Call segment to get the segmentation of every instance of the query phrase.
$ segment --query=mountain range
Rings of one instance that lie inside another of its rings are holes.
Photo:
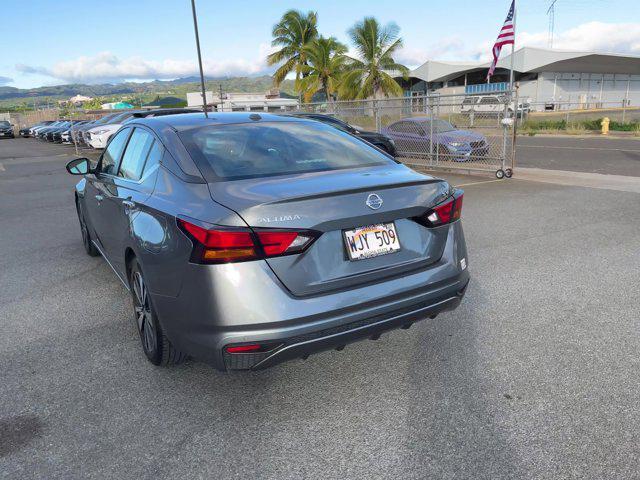
[[[70,84],[40,87],[27,89],[5,86],[0,86],[0,102],[6,106],[13,104],[29,104],[35,101],[57,100],[65,99],[78,94],[91,97],[109,97],[114,100],[124,96],[138,96],[145,97],[166,94],[186,97],[186,93],[200,90],[200,77],[192,76],[170,80],[156,80],[145,82],[127,82],[112,84]],[[255,77],[225,77],[221,78],[209,77],[205,78],[206,89],[217,91],[221,87],[224,92],[265,92],[273,88],[273,79],[269,76],[259,76]],[[283,96],[294,95],[293,80],[285,80],[280,87]]]

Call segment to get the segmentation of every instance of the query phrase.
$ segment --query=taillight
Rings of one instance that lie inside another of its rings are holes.
[[[428,227],[435,227],[453,222],[461,218],[461,214],[463,201],[463,190],[456,190],[453,195],[449,197],[443,202],[431,208],[422,216],[416,219],[422,224]]]
[[[222,228],[208,229],[178,218],[178,225],[194,241],[194,248],[191,260],[197,263],[224,263],[253,260],[270,257],[300,253],[310,246],[319,235],[317,232],[274,229]]]
[[[256,234],[258,238],[264,253],[268,257],[294,253],[298,253],[304,250],[314,241],[317,235],[307,232],[292,231],[276,230],[270,231],[264,230],[256,230]]]

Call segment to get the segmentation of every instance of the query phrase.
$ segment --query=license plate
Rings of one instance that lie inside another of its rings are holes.
[[[350,230],[343,230],[345,245],[350,260],[354,261],[392,253],[400,250],[400,244],[395,225],[392,221],[391,223],[377,224],[360,227]]]

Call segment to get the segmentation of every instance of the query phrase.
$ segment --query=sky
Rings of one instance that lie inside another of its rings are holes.
[[[96,83],[178,78],[198,74],[190,0],[111,0],[104,2],[81,0],[48,1],[42,0],[2,0],[3,21],[0,36],[7,44],[0,57],[0,85],[28,88],[69,83]],[[209,76],[247,76],[272,73],[274,68],[266,66],[265,57],[271,50],[271,29],[284,12],[291,8],[317,11],[320,34],[336,37],[348,45],[347,29],[366,16],[375,16],[381,23],[396,22],[405,44],[395,60],[413,68],[428,60],[487,60],[494,40],[508,10],[510,0],[460,1],[456,2],[423,0],[410,2],[367,0],[325,0],[321,1],[287,0],[196,0],[205,74]],[[573,50],[592,50],[640,55],[640,17],[637,0],[556,0],[554,48]],[[517,7],[516,48],[524,45],[546,47],[548,42],[548,21],[547,10],[551,0],[518,0]]]

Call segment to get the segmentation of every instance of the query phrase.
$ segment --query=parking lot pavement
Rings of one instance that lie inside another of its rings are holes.
[[[640,177],[640,138],[584,137],[552,136],[537,136],[533,137],[517,136],[517,152],[516,163],[518,167],[523,167],[558,170],[632,176]]]
[[[249,476],[259,478],[637,478],[640,470],[640,360],[638,271],[640,264],[640,194],[514,180],[466,185],[463,214],[472,281],[460,309],[383,336],[378,342],[367,341],[260,372],[223,374],[195,361],[167,370],[146,363],[130,313],[130,299],[103,259],[85,256],[72,200],[74,178],[64,173],[65,157],[52,156],[35,163],[9,162],[0,174],[0,370],[3,374],[0,392],[0,478],[216,478]],[[23,159],[38,148],[36,141],[15,139]],[[465,177],[451,177],[456,184]]]

